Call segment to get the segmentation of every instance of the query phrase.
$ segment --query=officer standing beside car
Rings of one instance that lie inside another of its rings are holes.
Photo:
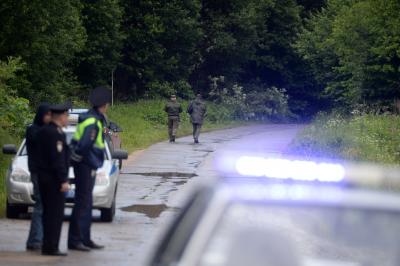
[[[30,173],[31,179],[33,186],[33,197],[35,202],[32,215],[30,229],[28,239],[26,245],[27,250],[40,250],[42,246],[43,234],[42,219],[42,215],[43,211],[41,198],[39,193],[38,180],[39,149],[38,140],[38,133],[40,129],[51,121],[51,116],[50,107],[48,103],[43,103],[39,105],[39,106],[33,122],[26,130],[26,146],[28,158],[28,168]]]
[[[40,195],[43,206],[43,214],[42,218],[43,232],[42,254],[53,256],[64,256],[68,254],[59,251],[59,243],[64,215],[65,194],[69,189],[68,177],[69,163],[69,149],[66,140],[66,136],[62,129],[68,125],[68,111],[71,107],[70,103],[56,105],[50,106],[51,116],[51,122],[40,129],[38,133],[38,144],[40,148],[38,155],[39,160],[38,167],[38,182]]]
[[[181,111],[182,113],[182,108],[180,104],[177,101],[176,95],[171,95],[170,101],[166,104],[164,110],[168,115],[168,130],[169,138],[170,142],[175,142],[175,141],[177,130],[179,126],[180,116]]]
[[[92,195],[95,182],[97,169],[103,165],[105,148],[105,141],[103,129],[106,123],[105,114],[111,101],[111,91],[105,87],[97,87],[91,93],[89,99],[93,108],[87,113],[80,116],[76,131],[71,142],[71,158],[74,169],[76,191],[75,194],[74,205],[70,220],[70,224],[68,238],[68,248],[73,250],[84,251],[89,251],[92,249],[101,249],[105,247],[97,244],[91,239],[91,228],[93,199]]]
[[[193,127],[193,133],[194,143],[199,143],[199,137],[201,128],[207,111],[205,103],[202,100],[201,94],[197,94],[196,99],[189,104],[187,111],[190,114],[191,120]]]

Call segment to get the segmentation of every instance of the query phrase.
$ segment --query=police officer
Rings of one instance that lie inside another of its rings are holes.
[[[39,148],[38,141],[38,133],[42,126],[43,126],[51,122],[51,116],[50,107],[48,103],[43,103],[39,105],[39,106],[33,122],[26,130],[26,144],[28,159],[28,167],[31,177],[31,181],[33,185],[33,196],[35,203],[33,211],[28,239],[26,245],[27,250],[40,250],[42,246],[43,235],[42,220],[42,215],[43,211],[41,199],[39,192],[38,181]]]
[[[63,256],[68,255],[59,251],[59,243],[64,215],[64,210],[65,198],[64,193],[69,190],[68,173],[69,149],[66,142],[66,137],[62,128],[68,125],[68,110],[71,106],[69,103],[50,106],[51,113],[51,122],[40,129],[38,133],[38,142],[40,146],[39,153],[38,176],[39,191],[43,206],[43,214],[42,218],[43,230],[43,234],[42,255]]]
[[[71,142],[71,157],[74,169],[76,190],[75,193],[75,200],[70,222],[68,241],[68,248],[73,250],[86,251],[93,249],[101,249],[105,247],[94,243],[91,237],[92,205],[93,203],[92,195],[96,176],[96,170],[103,165],[105,144],[103,129],[105,125],[105,114],[111,101],[111,94],[109,89],[105,87],[97,87],[91,93],[89,99],[93,108],[87,113],[80,116],[76,131]]]
[[[200,131],[207,111],[205,103],[202,100],[201,94],[197,94],[196,99],[189,104],[187,112],[190,114],[191,120],[193,127],[193,133],[194,143],[199,143],[198,138],[199,140]]]
[[[176,95],[171,95],[170,101],[166,104],[164,109],[166,113],[167,111],[168,117],[168,131],[170,142],[175,142],[176,133],[179,126],[180,116],[181,111],[182,113],[182,108],[180,104],[177,101]]]

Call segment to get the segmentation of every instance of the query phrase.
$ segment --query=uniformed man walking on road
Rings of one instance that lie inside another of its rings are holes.
[[[201,129],[206,113],[206,106],[204,102],[203,103],[202,98],[200,94],[198,94],[195,100],[190,103],[188,107],[187,112],[190,114],[191,120],[193,127],[193,133],[194,143],[199,143],[199,137]]]
[[[39,149],[38,140],[38,133],[40,129],[51,121],[51,117],[50,106],[46,103],[42,103],[38,108],[37,112],[34,119],[33,124],[28,127],[26,131],[26,144],[28,159],[28,168],[30,173],[31,179],[33,186],[33,196],[35,203],[33,210],[31,221],[30,229],[28,239],[26,245],[27,250],[40,250],[42,246],[43,235],[42,218],[43,209],[42,204],[41,198],[39,193],[38,180]]]
[[[176,135],[180,120],[180,113],[182,112],[182,108],[180,104],[177,101],[176,95],[171,95],[170,101],[166,104],[164,109],[166,113],[167,111],[168,117],[168,130],[169,138],[170,142],[175,142]]]
[[[51,113],[51,122],[47,125],[43,126],[38,133],[38,143],[40,147],[39,152],[38,177],[39,191],[43,206],[43,216],[42,216],[43,234],[42,255],[63,256],[68,255],[59,251],[59,243],[64,215],[65,193],[69,190],[68,175],[69,149],[66,142],[66,137],[62,128],[68,125],[68,110],[72,106],[67,103],[65,104],[55,105],[50,107]]]
[[[105,114],[111,101],[111,93],[109,89],[105,87],[98,87],[91,92],[89,99],[93,107],[88,113],[80,116],[76,131],[71,142],[71,158],[74,169],[76,190],[75,193],[75,200],[70,222],[68,241],[68,248],[73,250],[86,251],[93,249],[101,249],[105,247],[94,243],[91,237],[92,207],[93,203],[92,193],[95,184],[96,170],[102,166],[104,161],[105,142],[103,129],[105,125]]]

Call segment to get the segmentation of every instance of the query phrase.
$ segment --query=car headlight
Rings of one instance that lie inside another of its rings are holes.
[[[11,173],[11,179],[17,182],[20,182],[27,183],[31,182],[30,174],[26,171],[20,168],[15,168]]]
[[[96,180],[95,185],[100,186],[105,186],[109,185],[109,178],[107,174],[106,176],[106,173],[102,171],[98,172],[97,172],[96,176]]]

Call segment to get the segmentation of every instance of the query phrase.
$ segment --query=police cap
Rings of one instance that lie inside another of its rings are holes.
[[[51,106],[49,108],[52,113],[62,113],[67,111],[72,108],[72,103],[70,102],[65,102],[65,103],[49,105]]]
[[[89,97],[89,100],[92,106],[97,107],[99,107],[111,102],[111,91],[105,86],[99,86],[92,90]]]

